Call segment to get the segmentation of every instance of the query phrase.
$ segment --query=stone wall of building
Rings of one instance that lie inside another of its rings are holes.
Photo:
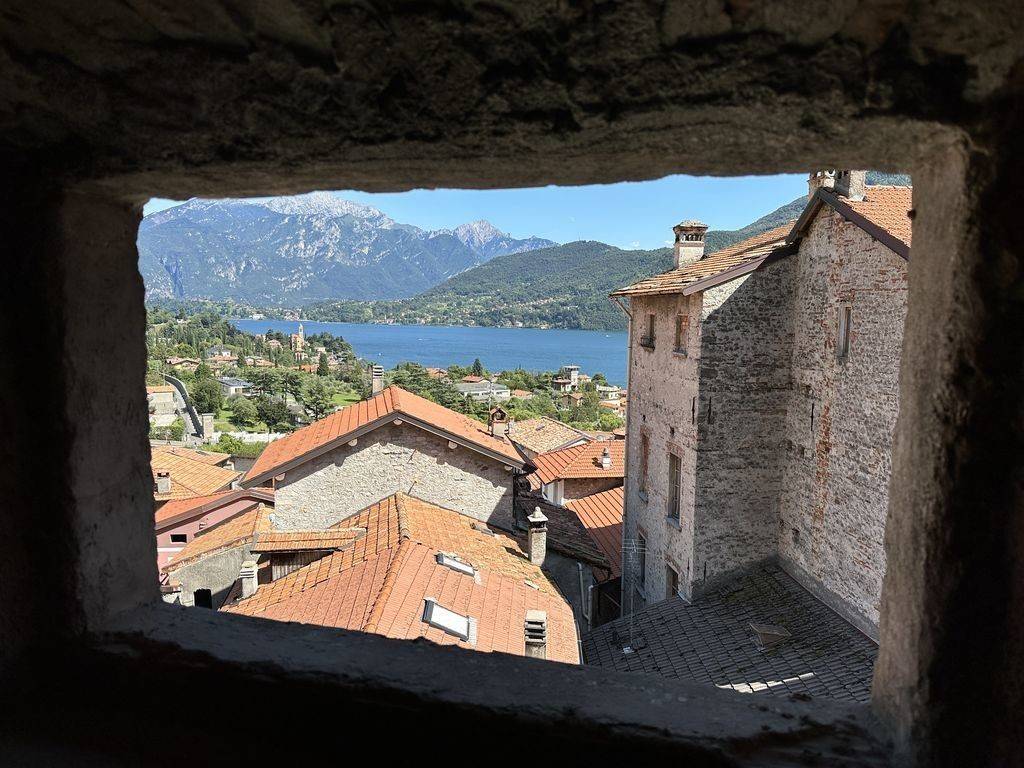
[[[614,477],[598,478],[569,478],[564,480],[564,487],[563,496],[564,500],[574,500],[597,493],[613,489],[622,485],[624,480],[620,477]]]
[[[907,262],[827,207],[815,220],[793,261],[799,268],[795,306],[795,336],[791,366],[793,383],[786,428],[787,465],[778,526],[778,550],[784,565],[865,631],[876,634],[885,561],[883,539],[888,502],[892,441],[898,409],[898,377],[906,310]],[[837,359],[839,313],[843,306],[851,307],[850,351],[844,362]]]
[[[180,584],[181,588],[179,600],[182,605],[194,606],[194,591],[201,589],[211,590],[213,608],[218,609],[222,606],[235,582],[237,581],[242,563],[249,559],[254,559],[250,551],[251,543],[242,545],[200,558],[177,568],[169,573],[169,582]]]
[[[692,573],[694,488],[687,478],[693,478],[696,464],[697,374],[700,354],[699,333],[700,298],[679,296],[635,297],[631,303],[631,359],[629,375],[629,402],[625,515],[625,535],[627,542],[638,542],[641,535],[646,545],[646,570],[642,589],[635,568],[640,558],[627,559],[623,571],[623,610],[627,612],[632,604],[637,609],[648,597],[652,603],[665,595],[665,563],[671,564],[680,574],[680,587],[688,593],[688,574]],[[669,452],[681,456],[682,478],[679,522],[668,519]],[[686,335],[686,354],[674,351],[675,317],[680,314],[689,318]],[[639,341],[646,333],[648,313],[656,315],[656,330],[653,348],[641,346]],[[644,436],[649,444],[645,483],[642,451]]]
[[[476,518],[511,528],[513,473],[501,463],[462,446],[449,449],[447,440],[408,424],[397,426],[389,424],[360,437],[355,447],[345,444],[287,472],[284,480],[277,484],[275,499],[275,520],[279,527],[287,529],[314,529],[327,527],[379,500],[400,491]]]
[[[793,257],[767,264],[749,275],[702,293],[699,370],[698,437],[695,474],[685,479],[695,484],[695,525],[692,581],[695,585],[713,577],[775,555],[784,456],[781,452],[791,380],[789,365],[792,354],[792,308],[796,275]]]

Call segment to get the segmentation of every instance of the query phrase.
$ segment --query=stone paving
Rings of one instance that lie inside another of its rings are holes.
[[[663,600],[634,614],[631,635],[629,618],[623,618],[595,630],[582,638],[585,663],[630,672],[654,674],[740,691],[779,695],[798,694],[857,702],[868,702],[877,645],[813,596],[775,564],[760,565],[701,596],[690,605],[679,598]],[[760,650],[751,623],[783,627],[792,635],[768,650]],[[632,646],[632,653],[624,653],[624,646]]]

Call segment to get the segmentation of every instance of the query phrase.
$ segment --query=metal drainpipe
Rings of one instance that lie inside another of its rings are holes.
[[[611,299],[627,318],[627,360],[626,383],[627,397],[626,430],[626,444],[624,452],[624,497],[622,527],[622,550],[620,554],[620,567],[623,577],[620,581],[620,617],[625,603],[625,549],[627,521],[626,513],[628,496],[629,468],[629,434],[630,426],[633,422],[632,414],[635,398],[632,392],[631,379],[633,345],[632,340],[632,313],[619,297],[611,297]]]

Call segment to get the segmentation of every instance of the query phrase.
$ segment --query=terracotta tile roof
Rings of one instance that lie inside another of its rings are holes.
[[[256,534],[251,551],[255,553],[341,550],[366,534],[366,530],[349,528],[341,529],[333,528],[320,531],[281,531],[273,530]]]
[[[595,441],[552,452],[539,454],[532,460],[537,469],[536,474],[544,484],[560,479],[610,477],[624,477],[624,467],[625,445],[624,441],[611,440],[607,441]],[[609,469],[604,469],[599,461],[606,449],[612,461]]]
[[[776,248],[785,244],[785,239],[792,229],[793,221],[729,246],[692,263],[646,279],[612,293],[613,296],[669,294],[683,292],[687,287],[710,278],[718,277],[732,270],[759,263]]]
[[[563,447],[570,443],[587,438],[583,433],[556,420],[545,417],[512,422],[509,428],[509,438],[514,442],[531,451],[538,453],[555,450]]]
[[[212,465],[223,465],[231,458],[229,454],[217,452],[186,448],[178,446],[160,445],[150,447],[153,453],[157,452],[190,459],[196,461]]]
[[[348,440],[351,433],[379,422],[382,426],[391,417],[402,416],[419,421],[469,445],[496,455],[518,467],[523,465],[523,460],[510,441],[493,437],[482,423],[397,387],[390,386],[375,396],[344,408],[285,437],[268,444],[245,477],[248,482],[257,482],[275,474],[281,469],[301,462],[305,457]]]
[[[274,496],[274,490],[266,488],[257,489],[241,489],[222,491],[209,495],[170,500],[162,505],[155,513],[155,523],[158,528],[177,518],[187,518],[193,515],[204,514],[234,501],[245,498],[250,498],[255,502],[262,501],[273,504]]]
[[[171,393],[175,392],[174,386],[168,385],[159,385],[157,386],[147,386],[146,390],[148,394],[165,393]]]
[[[474,528],[474,519],[403,494],[395,494],[341,522],[348,528],[366,527],[366,535],[354,541],[349,548],[332,554],[261,587],[253,597],[225,606],[224,611],[252,616],[358,630],[404,639],[424,638],[440,644],[452,644],[477,650],[524,654],[524,616],[529,609],[545,610],[548,617],[548,659],[573,663],[579,662],[575,624],[571,608],[540,568],[528,562],[515,538],[497,533],[490,535]],[[442,607],[477,620],[475,644],[453,636],[422,622],[424,599],[433,597]],[[437,563],[438,553],[454,554],[477,570],[473,577]]]
[[[565,506],[575,512],[592,539],[610,563],[611,577],[618,577],[621,573],[622,523],[623,516],[624,492],[623,487],[619,487],[567,502]]]
[[[911,220],[908,213],[912,208],[912,188],[903,186],[867,186],[863,201],[842,200],[852,209],[895,237],[909,247],[911,243]]]
[[[264,505],[260,504],[252,509],[223,521],[199,533],[164,566],[163,570],[169,572],[183,565],[194,562],[204,557],[239,546],[253,539],[256,534],[271,527],[268,510]]]
[[[217,465],[230,457],[225,454],[212,454],[180,448],[152,447],[151,466],[155,482],[157,472],[170,472],[171,484],[170,494],[154,494],[154,499],[158,501],[207,496],[230,487],[231,483],[240,477],[240,473]]]

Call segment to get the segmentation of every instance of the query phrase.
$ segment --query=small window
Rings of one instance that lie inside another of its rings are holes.
[[[641,347],[642,346],[650,348],[654,348],[655,344],[655,331],[656,315],[650,312],[647,316],[647,323],[645,331],[640,340]]]
[[[188,539],[187,534],[170,534],[170,541],[173,543],[187,543]]]
[[[645,587],[646,579],[646,538],[642,535],[638,535],[638,545],[639,583],[641,588]]]
[[[839,310],[838,333],[836,353],[839,361],[843,362],[848,358],[850,350],[850,337],[852,318],[852,307],[848,306],[841,306]]]
[[[667,514],[668,518],[678,521],[680,514],[681,474],[681,458],[675,454],[669,453],[669,489],[668,510]]]
[[[194,598],[194,606],[197,607],[209,609],[213,609],[212,598],[212,593],[210,589],[199,589],[194,591],[193,600]]]
[[[471,643],[475,643],[476,621],[470,617],[464,616],[441,606],[432,598],[424,598],[424,609],[422,621],[449,634]]]
[[[675,335],[675,339],[674,352],[684,355],[687,355],[687,337],[689,325],[689,319],[688,315],[680,314],[676,316]]]
[[[677,571],[669,565],[666,565],[666,598],[670,598],[678,596],[679,582],[679,576]]]
[[[451,569],[470,576],[474,576],[476,572],[474,568],[470,565],[461,561],[457,558],[443,553],[437,553],[436,560],[438,564]]]
[[[648,480],[649,446],[649,436],[645,433],[641,433],[641,455],[640,478],[640,486],[639,490],[642,492],[647,492]]]

